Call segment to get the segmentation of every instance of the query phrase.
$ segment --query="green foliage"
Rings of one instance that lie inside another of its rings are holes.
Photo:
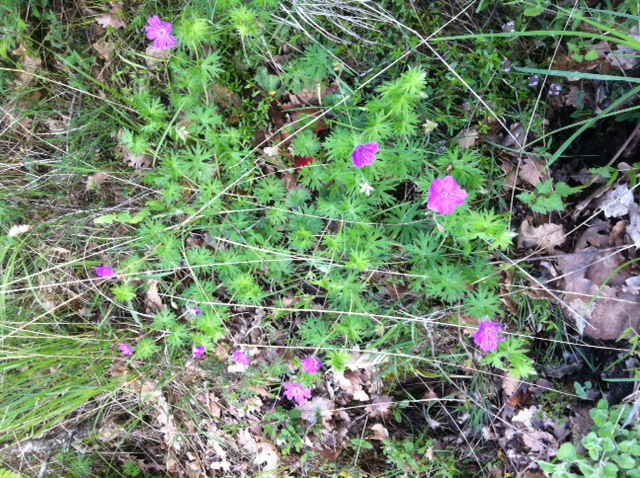
[[[610,408],[606,399],[601,399],[595,408],[591,409],[589,413],[593,421],[593,429],[582,438],[578,448],[573,444],[568,442],[563,444],[557,451],[556,458],[553,463],[542,461],[538,463],[547,476],[556,477],[606,476],[615,477],[634,477],[640,475],[640,444],[636,441],[640,428],[636,421],[631,417],[632,408],[629,404],[616,405]]]
[[[536,193],[527,192],[519,194],[518,198],[526,204],[530,206],[533,211],[543,214],[556,211],[564,211],[566,207],[564,200],[567,197],[578,192],[581,188],[572,188],[563,182],[559,182],[554,185],[553,180],[551,179],[541,183],[536,186]]]
[[[505,341],[499,343],[496,351],[488,353],[482,360],[483,364],[492,366],[502,370],[508,371],[509,375],[516,379],[526,379],[531,376],[536,374],[531,358],[526,355],[528,351],[525,347],[527,344],[525,339],[518,337],[508,336]]]

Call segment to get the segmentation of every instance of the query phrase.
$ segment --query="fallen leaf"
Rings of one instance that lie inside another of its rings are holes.
[[[147,309],[147,313],[155,313],[166,308],[160,296],[158,290],[158,286],[159,282],[156,278],[148,281],[148,287],[145,298],[145,305]]]
[[[31,225],[14,225],[9,229],[8,233],[8,237],[14,237],[27,232],[31,229]]]
[[[518,173],[518,177],[523,181],[535,187],[544,179],[548,179],[549,175],[548,170],[545,170],[545,164],[539,157],[527,156],[523,160]]]
[[[372,404],[366,406],[364,410],[371,414],[370,415],[371,418],[375,418],[379,417],[385,419],[390,416],[391,407],[393,404],[393,400],[390,396],[384,395],[374,395],[373,397]]]
[[[90,191],[96,189],[96,187],[104,183],[108,176],[107,174],[100,172],[95,174],[88,177],[86,183],[86,191]]]
[[[335,402],[320,396],[317,396],[306,402],[299,407],[301,412],[301,418],[311,424],[315,424],[319,415],[323,422],[323,424],[326,420],[331,419],[333,411],[335,407]]]
[[[127,151],[126,151],[123,158],[126,163],[137,170],[146,170],[151,168],[152,162],[152,158],[146,154],[140,155],[133,154]]]
[[[100,40],[92,44],[92,48],[97,51],[101,58],[107,61],[111,60],[111,54],[113,50],[114,45],[103,40]]]
[[[280,150],[277,146],[275,147],[266,147],[263,149],[264,153],[267,157],[274,157],[279,155],[280,151]]]
[[[528,249],[534,247],[539,247],[545,249],[550,253],[553,253],[556,246],[563,244],[566,238],[563,226],[559,224],[548,223],[537,227],[532,226],[529,220],[527,219],[521,223],[518,239],[518,248],[523,249]]]
[[[388,439],[389,438],[389,434],[388,430],[384,427],[384,425],[378,423],[371,426],[371,430],[373,431],[374,435],[368,438],[372,440],[377,440],[384,441]]]
[[[620,217],[628,214],[630,206],[634,203],[633,193],[625,183],[614,189],[609,191],[598,201],[597,206],[603,210],[606,218],[615,217]]]
[[[516,391],[522,382],[523,381],[515,379],[508,375],[503,378],[502,387],[503,390],[508,397],[511,397]]]
[[[208,406],[209,410],[214,417],[216,418],[220,418],[221,414],[221,408],[218,403],[218,400],[214,393],[209,393],[208,400]]]
[[[257,450],[258,450],[253,462],[262,468],[262,476],[276,476],[272,472],[278,469],[279,457],[277,449],[270,441],[264,439],[257,443]]]
[[[111,9],[109,13],[101,15],[96,18],[96,22],[105,28],[110,27],[117,29],[125,28],[127,24],[120,16],[122,9],[122,4],[120,1],[111,3]]]
[[[247,428],[242,430],[238,434],[237,439],[237,443],[247,452],[252,455],[256,454],[258,450],[257,443]]]
[[[472,147],[476,142],[478,138],[478,132],[474,128],[470,128],[460,132],[453,141],[462,149],[468,149]]]

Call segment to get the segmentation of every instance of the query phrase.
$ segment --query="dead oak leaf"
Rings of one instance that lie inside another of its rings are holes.
[[[521,223],[518,239],[518,247],[522,249],[527,249],[535,247],[546,249],[548,252],[553,253],[555,247],[564,243],[566,236],[562,225],[550,223],[545,224],[536,227],[532,225],[528,219]]]
[[[545,170],[545,164],[540,158],[529,156],[524,158],[518,172],[518,177],[523,181],[535,187],[544,179],[548,179],[549,175],[548,170]]]
[[[368,439],[374,440],[386,441],[389,437],[389,433],[387,429],[382,424],[378,423],[371,426],[371,430],[374,434]]]

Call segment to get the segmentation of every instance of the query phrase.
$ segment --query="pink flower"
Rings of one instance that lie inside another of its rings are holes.
[[[238,351],[234,351],[232,354],[232,357],[235,363],[247,367],[250,365],[250,361],[249,357],[242,352]]]
[[[188,310],[189,313],[194,316],[200,316],[202,313],[201,309],[200,309],[197,307],[190,307]]]
[[[98,277],[105,278],[112,278],[115,276],[115,272],[113,268],[107,265],[103,265],[95,268],[95,273]]]
[[[295,402],[299,405],[305,404],[306,400],[311,399],[311,391],[298,383],[293,383],[289,382],[284,384],[285,392],[285,396],[290,400]]]
[[[427,205],[428,209],[433,210],[444,215],[451,215],[455,210],[455,208],[463,204],[468,195],[466,191],[461,189],[453,177],[448,176],[442,179],[435,179],[432,183],[429,189],[428,203]]]
[[[123,343],[118,346],[119,351],[121,352],[124,357],[132,357],[134,353],[134,352],[131,346]]]
[[[200,346],[193,347],[193,352],[192,352],[194,360],[195,359],[200,359],[204,356],[206,351],[205,346]]]
[[[301,360],[302,367],[305,372],[311,374],[315,374],[319,371],[323,364],[318,358],[311,356],[305,359]]]
[[[375,155],[379,150],[379,146],[376,142],[372,142],[367,144],[357,146],[352,154],[352,158],[354,166],[361,169],[366,166],[371,166],[376,159]]]
[[[148,19],[146,29],[147,37],[149,40],[153,40],[153,46],[160,50],[168,50],[177,47],[177,40],[172,34],[172,30],[173,28],[171,23],[163,21],[156,15]]]
[[[498,334],[502,332],[502,328],[500,324],[489,321],[483,321],[479,326],[479,330],[474,336],[474,342],[485,352],[491,352],[496,350],[499,342],[505,341],[505,337],[498,337]]]

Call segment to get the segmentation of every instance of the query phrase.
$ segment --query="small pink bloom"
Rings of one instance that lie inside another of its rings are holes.
[[[107,265],[103,265],[95,268],[95,273],[98,277],[105,278],[112,278],[115,276],[115,272],[113,268]]]
[[[194,360],[195,359],[200,359],[204,356],[206,351],[205,346],[200,346],[193,347],[193,352],[192,352]]]
[[[305,372],[311,374],[315,374],[319,371],[323,364],[318,358],[311,356],[307,358],[302,360],[301,361],[302,368]]]
[[[366,166],[371,166],[376,159],[375,155],[379,150],[379,146],[376,142],[372,142],[367,144],[357,146],[352,154],[352,158],[354,166],[361,169]]]
[[[448,176],[442,179],[435,179],[432,183],[429,189],[428,203],[427,205],[428,209],[433,210],[441,214],[446,215],[454,214],[455,208],[463,204],[468,195],[466,191],[461,189],[453,177]]]
[[[235,363],[247,367],[250,365],[250,361],[249,357],[242,352],[238,351],[234,351],[232,354],[232,357]]]
[[[148,19],[146,29],[147,37],[149,40],[153,40],[153,46],[160,50],[168,50],[177,47],[177,40],[172,34],[172,24],[168,22],[160,20],[159,16],[155,15]]]
[[[285,392],[285,396],[290,400],[295,402],[299,405],[305,404],[306,400],[311,399],[311,391],[298,383],[293,383],[289,382],[284,384]]]
[[[502,328],[500,324],[489,321],[483,321],[479,326],[479,330],[474,336],[474,342],[485,352],[491,352],[496,350],[499,342],[505,341],[505,337],[498,337],[498,334],[502,332]]]
[[[118,346],[119,351],[121,352],[124,357],[132,357],[134,353],[134,352],[131,346],[123,343]]]
[[[202,313],[201,309],[200,309],[197,307],[190,307],[188,310],[189,313],[194,316],[200,316]]]

